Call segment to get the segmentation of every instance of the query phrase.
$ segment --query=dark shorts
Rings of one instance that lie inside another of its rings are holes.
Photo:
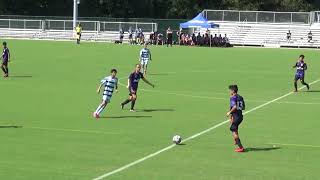
[[[304,80],[304,74],[296,74],[295,76],[295,80]]]
[[[131,91],[131,88],[127,89],[129,90],[129,96],[136,95],[137,93],[137,89],[132,89],[134,92]]]
[[[2,66],[3,65],[7,66],[8,65],[8,61],[7,60],[3,60],[2,62]]]
[[[231,122],[230,131],[234,132],[239,130],[238,129],[238,128],[241,123],[242,123],[243,119],[243,115],[232,115],[231,118]]]

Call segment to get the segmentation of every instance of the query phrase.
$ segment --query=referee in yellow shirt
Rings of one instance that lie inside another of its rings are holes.
[[[82,27],[80,23],[79,23],[75,29],[76,29],[76,33],[77,37],[76,36],[77,40],[77,44],[80,44],[81,37]]]

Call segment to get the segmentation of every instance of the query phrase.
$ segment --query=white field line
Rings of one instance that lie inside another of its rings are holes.
[[[314,145],[299,144],[294,144],[280,143],[268,143],[266,144],[271,145],[286,146],[290,146],[303,147],[318,148],[320,148],[320,146]]]
[[[93,179],[94,180],[101,180],[105,178],[118,173],[129,168],[138,164],[142,162],[158,155],[161,154],[161,153],[169,150],[176,146],[177,145],[170,145],[153,153],[146,156],[142,158],[127,164],[119,168],[112,171],[108,172]],[[229,119],[226,120],[207,129],[191,136],[183,140],[183,142],[186,142],[200,136],[209,132],[229,122]],[[258,106],[250,110],[245,112],[244,115],[262,108],[270,104],[286,97],[294,93],[295,92],[290,92],[288,93]],[[309,84],[314,84],[320,81],[320,79],[319,79],[317,80],[316,80]],[[304,86],[300,88],[298,89],[300,90],[306,87]]]
[[[226,98],[211,96],[203,96],[187,94],[175,92],[168,92],[156,90],[152,90],[140,88],[139,90],[147,92],[161,93],[162,94],[173,95],[187,97],[200,99],[217,100],[227,100],[230,98]],[[305,105],[319,105],[320,103],[312,102],[300,102],[286,101],[283,101],[279,102],[275,102],[278,104],[288,104]],[[256,100],[248,100],[247,98],[246,102],[267,103],[266,102],[268,101]],[[120,83],[118,85],[125,86],[124,84]],[[223,94],[221,93],[217,93],[213,92],[213,94]]]
[[[23,128],[32,129],[40,130],[51,131],[57,131],[72,132],[86,133],[99,134],[115,135],[117,135],[121,133],[109,132],[93,131],[88,130],[84,130],[70,129],[66,129],[52,128],[36,127],[25,127]]]

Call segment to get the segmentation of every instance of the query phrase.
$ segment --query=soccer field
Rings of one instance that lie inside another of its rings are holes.
[[[10,65],[11,77],[7,79],[0,78],[1,99],[0,104],[0,179],[7,180],[88,180],[101,177],[112,180],[307,180],[319,179],[320,142],[318,136],[320,124],[318,112],[320,105],[320,69],[319,52],[315,50],[236,48],[225,49],[221,48],[167,47],[150,47],[153,59],[150,65],[148,79],[157,86],[153,88],[140,81],[136,112],[129,112],[129,105],[122,111],[119,104],[128,97],[128,90],[121,85],[99,120],[93,119],[92,114],[100,102],[102,96],[95,93],[102,77],[108,76],[111,68],[117,68],[121,84],[127,83],[127,77],[138,61],[140,46],[119,45],[99,43],[83,43],[79,46],[72,42],[7,40],[12,56]],[[237,83],[239,87],[239,92],[246,100],[246,113],[240,128],[240,137],[248,151],[244,153],[235,153],[233,141],[225,115],[229,107],[229,98],[228,85]],[[292,67],[300,54],[305,54],[308,67],[306,82],[312,83],[310,93],[303,89],[298,93],[293,93],[293,79],[295,71]],[[172,146],[171,138],[177,134],[188,140],[183,145]]]

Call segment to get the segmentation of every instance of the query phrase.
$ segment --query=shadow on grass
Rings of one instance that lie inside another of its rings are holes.
[[[1,126],[0,124],[0,129],[3,128],[21,128],[24,126],[10,125],[3,125]]]
[[[320,93],[320,90],[308,90],[310,91],[307,90],[305,91],[301,91],[299,92],[310,93]]]
[[[256,148],[249,148],[251,147],[247,148],[246,147],[245,152],[260,151],[271,151],[281,149],[280,147],[270,147]]]
[[[31,78],[34,76],[28,75],[12,75],[14,76],[9,76],[9,78]]]
[[[135,111],[139,112],[171,112],[176,110],[173,109],[142,109],[138,110]]]
[[[100,118],[111,119],[118,119],[133,118],[150,118],[153,116],[144,116],[140,115],[142,116],[136,115],[129,115],[127,116],[108,116],[102,117]]]

